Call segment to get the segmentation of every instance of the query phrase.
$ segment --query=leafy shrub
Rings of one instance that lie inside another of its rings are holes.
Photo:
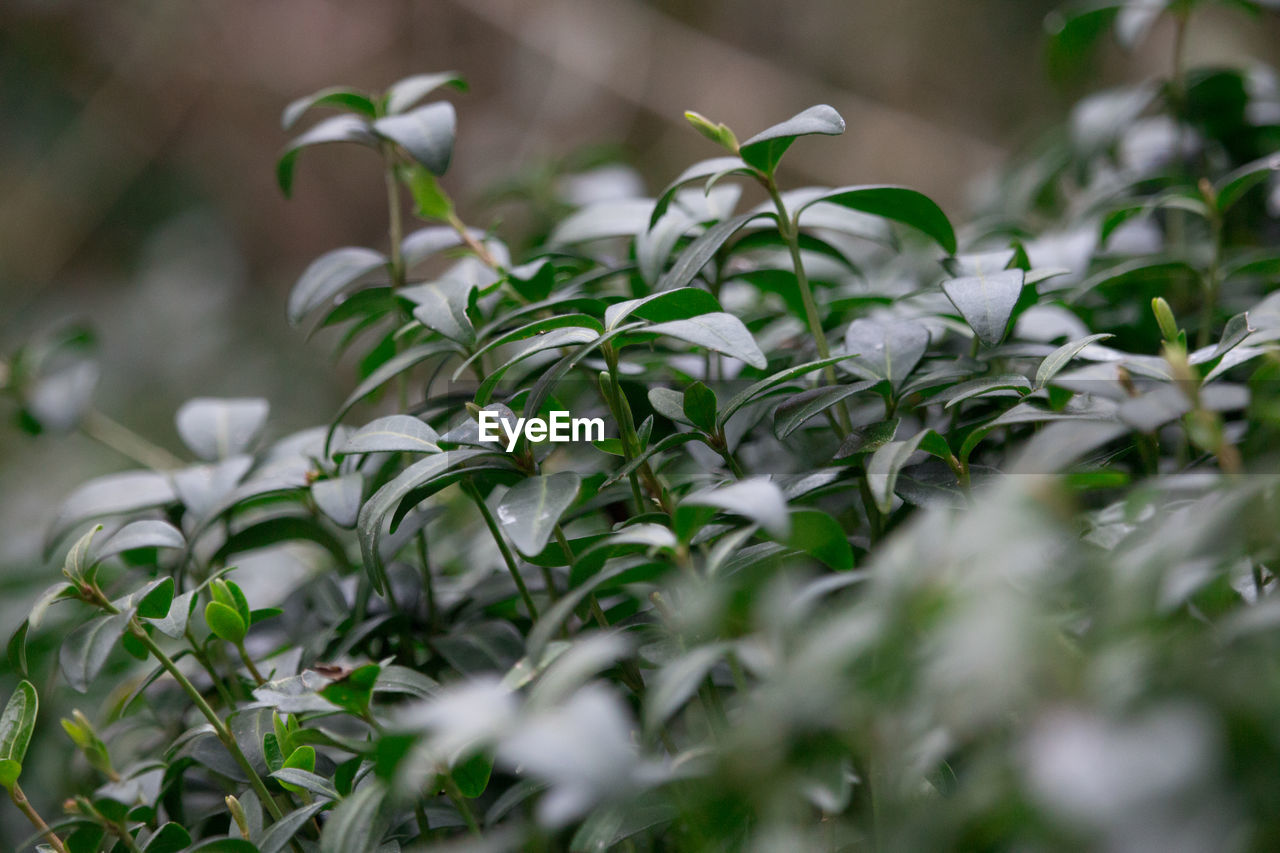
[[[288,316],[357,355],[362,378],[329,424],[264,443],[269,407],[260,399],[192,399],[176,415],[189,463],[123,430],[89,406],[94,373],[77,331],[35,341],[7,360],[5,387],[32,429],[82,429],[135,457],[143,468],[87,482],[54,515],[47,544],[66,576],[42,595],[8,647],[16,669],[41,679],[49,661],[26,658],[27,638],[66,631],[57,662],[64,681],[101,702],[62,721],[87,765],[64,817],[46,828],[18,784],[39,699],[24,681],[0,719],[0,780],[39,830],[33,840],[56,850],[385,851],[449,841],[478,849],[1272,849],[1280,841],[1279,612],[1273,593],[1280,494],[1269,466],[1280,420],[1276,224],[1280,195],[1280,88],[1270,69],[1181,68],[1168,79],[1091,95],[1074,110],[1068,129],[992,183],[985,207],[959,232],[931,199],[901,186],[784,189],[786,151],[846,129],[835,110],[819,105],[749,138],[692,112],[688,121],[723,151],[683,172],[655,199],[608,200],[568,214],[519,264],[498,236],[464,224],[442,182],[455,142],[455,107],[436,98],[457,74],[411,76],[380,95],[330,88],[288,106],[286,129],[322,108],[335,109],[287,145],[277,176],[288,194],[296,160],[315,144],[342,143],[382,159],[388,192],[389,250],[336,248],[304,270],[288,301]],[[1052,19],[1055,69],[1111,27],[1131,44],[1161,15],[1183,30],[1199,2],[1109,4]],[[609,435],[571,443],[487,439],[481,423],[556,412],[604,419]],[[405,233],[404,200],[428,225]],[[374,405],[382,414],[357,428],[344,423]]]

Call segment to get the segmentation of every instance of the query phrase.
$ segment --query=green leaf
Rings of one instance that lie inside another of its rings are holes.
[[[649,390],[647,396],[650,404],[658,414],[660,414],[676,423],[693,426],[693,424],[684,413],[684,395],[672,389],[661,387],[654,387]]]
[[[924,450],[935,455],[950,454],[945,442],[932,429],[924,429],[906,441],[891,441],[878,448],[867,462],[866,475],[867,485],[879,511],[886,515],[891,511],[896,483],[901,470],[917,450]]]
[[[319,801],[292,811],[270,825],[257,840],[257,846],[260,853],[278,853],[286,847],[294,836],[316,815],[331,804],[327,801]]]
[[[844,337],[846,349],[853,357],[850,364],[869,379],[887,380],[893,388],[899,387],[923,357],[930,341],[929,332],[923,324],[912,320],[885,320],[864,318],[852,321]]]
[[[0,717],[0,786],[10,788],[16,782],[29,745],[38,713],[38,697],[35,687],[28,680],[22,680],[10,697]]]
[[[362,474],[356,472],[332,479],[318,480],[311,485],[311,495],[318,509],[333,522],[341,527],[349,529],[355,526],[363,494],[364,478]]]
[[[605,330],[616,331],[632,314],[652,322],[665,322],[693,317],[724,310],[717,299],[706,290],[692,287],[684,287],[676,289],[661,291],[639,299],[627,300],[610,305],[605,312]]]
[[[75,588],[71,584],[64,582],[57,582],[43,591],[33,604],[27,618],[28,627],[34,631],[42,624],[44,616],[50,606],[59,601],[74,599],[77,595]]]
[[[794,215],[798,219],[805,209],[820,202],[827,202],[908,225],[921,231],[930,237],[951,255],[956,252],[957,242],[951,223],[938,205],[922,193],[905,187],[886,185],[864,185],[833,189],[806,201]]]
[[[683,288],[690,284],[708,262],[712,260],[716,253],[730,238],[754,219],[775,215],[758,211],[741,215],[716,224],[700,235],[683,250],[673,265],[659,280],[655,288],[659,292]]]
[[[249,841],[239,838],[216,838],[199,843],[189,849],[186,853],[259,853],[258,847]]]
[[[152,620],[151,624],[162,633],[171,638],[176,639],[183,637],[192,610],[196,602],[197,593],[193,590],[175,597],[172,601],[168,612],[163,618]]]
[[[431,455],[412,465],[372,495],[361,508],[357,521],[357,527],[365,568],[376,591],[382,593],[386,588],[386,576],[378,546],[385,517],[396,505],[412,491],[447,473],[450,469],[476,457],[493,455],[491,451],[480,449],[459,449]]]
[[[433,92],[443,87],[448,86],[462,92],[468,91],[467,81],[457,72],[449,71],[414,75],[398,81],[388,88],[385,97],[385,110],[388,115],[400,114],[409,109]]]
[[[648,731],[655,731],[690,700],[707,678],[711,670],[725,655],[727,648],[725,644],[717,643],[696,648],[682,654],[659,670],[646,697],[645,708],[645,726]]]
[[[413,313],[414,317],[425,326],[450,339],[466,345],[474,343],[475,329],[467,313],[467,307],[472,293],[475,289],[474,282],[447,278],[438,281],[412,286],[401,290],[400,295],[416,304]]]
[[[97,478],[81,486],[65,499],[49,529],[44,546],[46,556],[60,538],[80,523],[101,517],[128,514],[173,503],[177,498],[170,477],[164,473],[145,471],[129,471]]]
[[[541,318],[504,333],[490,340],[481,348],[472,353],[454,372],[453,379],[458,380],[464,372],[488,353],[502,346],[562,328],[582,328],[592,331],[597,335],[604,330],[597,319],[588,315],[574,313]]]
[[[754,477],[725,486],[696,492],[684,498],[680,506],[706,506],[742,516],[758,524],[772,536],[783,541],[787,540],[791,531],[791,521],[785,496],[777,484],[767,477]]]
[[[944,292],[981,341],[988,346],[996,346],[1003,340],[1007,332],[1014,309],[1022,292],[1025,272],[1019,268],[994,273],[954,279],[944,282],[942,286]]]
[[[1045,358],[1037,370],[1034,386],[1036,390],[1042,388],[1085,348],[1094,343],[1114,336],[1107,333],[1098,333],[1071,341],[1061,346]]]
[[[333,107],[360,114],[368,118],[373,118],[377,110],[369,96],[357,90],[345,87],[329,87],[297,99],[288,104],[282,112],[282,129],[287,131],[293,128],[305,113],[316,107]]]
[[[380,452],[434,453],[440,450],[437,442],[439,437],[435,430],[421,419],[407,415],[390,415],[371,422],[349,437],[337,453],[344,454],[358,454]]]
[[[862,382],[849,385],[824,386],[804,391],[789,397],[777,406],[773,414],[774,433],[777,438],[784,439],[794,432],[807,421],[843,400],[872,386],[872,382]]]
[[[692,424],[705,432],[714,432],[716,428],[716,417],[717,401],[715,393],[702,382],[695,382],[685,390],[682,398],[681,407],[684,414]]]
[[[821,359],[786,368],[756,382],[733,397],[721,409],[718,416],[718,426],[723,427],[736,412],[765,393],[782,384],[847,359],[849,355],[838,355],[825,359]]]
[[[218,601],[208,602],[205,608],[204,616],[209,628],[214,635],[225,641],[237,644],[243,641],[248,627],[236,609]]]
[[[438,177],[447,171],[452,156],[456,131],[456,113],[453,105],[447,102],[435,102],[402,114],[390,115],[373,122],[372,129],[374,133],[399,145],[415,160]]]
[[[389,260],[382,253],[362,247],[344,247],[325,253],[312,262],[301,275],[290,292],[287,308],[288,321],[295,326],[310,312],[340,295],[352,284],[375,270],[386,269]]]
[[[1218,210],[1224,213],[1237,203],[1250,189],[1280,170],[1280,154],[1272,154],[1242,166],[1220,179],[1215,186]]]
[[[944,407],[948,409],[966,400],[998,394],[1005,396],[1022,396],[1023,393],[1031,390],[1031,382],[1018,373],[993,376],[981,377],[952,386],[930,400],[944,403]]]
[[[448,221],[455,209],[452,200],[440,186],[436,176],[426,169],[416,164],[412,164],[403,168],[400,173],[408,187],[413,198],[417,215],[422,218],[430,220]]]
[[[320,696],[350,713],[360,716],[367,714],[374,686],[380,672],[379,665],[371,663],[358,667],[344,677],[332,682],[319,691]]]
[[[380,781],[369,779],[348,797],[342,800],[326,822],[320,840],[320,853],[373,853],[378,849],[387,821],[387,789]]]
[[[214,398],[194,398],[184,403],[176,412],[175,421],[178,432],[185,444],[200,458],[209,461],[224,459],[247,451],[265,426],[270,407],[265,399],[257,398],[226,399]]]
[[[190,834],[184,827],[175,822],[167,822],[158,829],[151,837],[143,849],[143,853],[178,853],[191,845],[192,841]]]
[[[375,147],[376,139],[366,121],[352,115],[339,115],[324,120],[290,142],[283,151],[277,163],[277,181],[285,197],[291,196],[296,161],[302,149],[316,145],[342,142],[359,144],[368,147]]]
[[[305,791],[332,800],[338,799],[338,794],[335,788],[329,780],[313,772],[298,768],[282,768],[269,774],[273,778],[291,790]]]
[[[562,514],[576,500],[581,481],[580,477],[574,472],[559,472],[554,474],[531,477],[511,488],[503,497],[496,509],[496,515],[504,531],[521,553],[535,556],[545,548]]]
[[[853,568],[854,560],[852,549],[844,531],[836,520],[827,513],[814,509],[798,509],[791,512],[791,535],[785,542],[788,546],[809,554],[832,569],[838,571],[846,571]]]
[[[649,229],[654,226],[666,212],[677,191],[684,185],[695,181],[704,180],[723,173],[751,174],[750,170],[740,157],[720,157],[699,162],[687,168],[661,192],[652,211],[649,222]]]
[[[292,769],[310,772],[315,772],[316,756],[314,747],[307,745],[296,747],[285,761],[282,769]],[[299,792],[303,789],[281,780],[281,785],[287,790]]]
[[[714,312],[695,317],[647,326],[640,331],[676,338],[739,359],[756,368],[764,369],[767,365],[767,360],[747,328],[736,316],[726,313]]]
[[[474,799],[481,796],[487,788],[492,771],[492,760],[483,753],[477,753],[457,764],[451,770],[452,777],[463,797],[470,799]]]
[[[440,342],[434,342],[413,347],[393,357],[381,365],[362,381],[341,404],[326,437],[325,455],[328,455],[333,433],[337,425],[350,409],[390,380],[428,359],[433,357],[451,354],[455,351],[453,345]]]
[[[174,598],[174,578],[166,576],[151,583],[141,592],[136,605],[136,612],[139,617],[149,619],[162,619],[168,614]]]
[[[127,551],[149,548],[170,549],[183,549],[186,545],[185,537],[177,528],[167,522],[156,520],[140,520],[126,525],[111,536],[96,552],[96,559],[100,561]]]
[[[666,436],[657,442],[647,447],[641,454],[621,468],[611,474],[601,486],[606,487],[622,480],[638,469],[646,462],[655,456],[679,446],[694,441],[702,441],[706,443],[702,436],[695,432],[677,433]]]
[[[845,130],[845,122],[835,109],[827,105],[816,105],[785,121],[762,131],[741,144],[739,152],[747,163],[767,174],[772,174],[781,158],[795,139],[800,136],[819,134],[824,135],[841,135]]]
[[[86,693],[90,683],[100,671],[113,647],[126,628],[131,617],[128,612],[98,617],[81,626],[70,634],[62,644],[59,657],[60,667],[68,684],[77,692]]]

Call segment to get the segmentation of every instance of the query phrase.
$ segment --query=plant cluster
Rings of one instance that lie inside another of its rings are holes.
[[[51,851],[391,851],[454,844],[477,850],[1273,849],[1280,840],[1280,599],[1274,594],[1280,490],[1270,467],[1280,424],[1280,250],[1280,80],[1270,68],[1183,68],[1181,38],[1201,1],[1103,4],[1053,18],[1052,55],[1059,63],[1110,30],[1132,45],[1160,18],[1179,32],[1170,75],[1086,97],[1065,129],[991,183],[982,210],[959,231],[930,198],[903,186],[786,187],[786,151],[845,131],[843,117],[819,105],[748,138],[696,113],[687,120],[722,151],[684,171],[654,199],[604,200],[562,217],[545,240],[517,258],[498,235],[466,224],[442,182],[455,145],[455,108],[438,93],[464,84],[454,73],[411,76],[378,95],[331,88],[288,105],[286,130],[321,108],[336,110],[288,143],[277,174],[289,194],[298,157],[313,145],[343,143],[383,162],[388,202],[388,250],[349,246],[324,253],[300,275],[286,312],[355,357],[361,379],[328,424],[268,441],[266,401],[195,398],[177,412],[181,460],[125,430],[89,403],[95,373],[76,331],[36,340],[6,360],[2,385],[33,430],[84,429],[142,466],[88,482],[66,499],[49,526],[48,548],[65,566],[8,645],[13,666],[37,682],[53,678],[48,661],[26,657],[28,639],[65,629],[56,667],[67,685],[98,700],[62,723],[82,757],[77,794],[46,824],[19,785],[39,700],[24,680],[0,718],[0,780],[36,828],[31,842]],[[488,442],[479,420],[547,417],[552,410],[605,419],[610,433],[589,443]],[[408,204],[425,226],[405,227]]]

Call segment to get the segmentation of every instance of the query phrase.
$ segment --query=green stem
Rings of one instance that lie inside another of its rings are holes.
[[[42,833],[51,846],[59,853],[67,853],[66,848],[60,838],[46,823],[30,803],[19,784],[15,781],[9,789],[10,796],[15,805],[27,818],[38,831]]]
[[[494,540],[497,545],[530,615],[533,620],[537,621],[539,617],[538,611],[527,587],[519,571],[513,555],[505,541],[498,526],[482,496],[471,482],[465,481],[463,488],[476,504]]]
[[[798,223],[790,217],[773,176],[768,174],[761,180],[774,204],[778,217],[778,228],[788,248],[810,331],[815,341],[819,358],[826,359],[830,357],[830,349],[807,274],[804,267],[800,251]],[[841,403],[835,408],[838,425],[837,432],[842,441],[851,430],[848,414]],[[833,364],[823,367],[823,376],[829,385],[838,384]]]
[[[185,630],[185,637],[192,650],[193,657],[197,660],[209,676],[220,699],[227,708],[231,709],[235,708],[235,703],[211,661],[202,651],[198,642],[188,626]]]
[[[384,172],[388,205],[388,229],[390,245],[389,249],[391,286],[397,290],[405,286],[406,275],[401,246],[403,235],[402,210],[399,185],[394,166],[394,151],[387,145],[383,152],[386,165]]]
[[[469,805],[452,777],[447,772],[443,774],[445,792],[460,814],[471,832],[478,837],[482,834],[477,821]]]
[[[106,447],[145,467],[160,471],[182,468],[186,464],[173,454],[95,409],[90,409],[82,419],[79,428],[85,435]]]
[[[1201,309],[1200,326],[1197,332],[1197,347],[1202,348],[1210,344],[1220,287],[1220,271],[1222,248],[1222,223],[1221,216],[1215,213],[1209,218],[1212,237],[1212,258],[1203,278],[1202,291],[1203,304]]]
[[[258,686],[262,686],[265,682],[265,678],[260,673],[242,642],[235,644],[241,660],[243,662]]]
[[[130,622],[130,630],[186,693],[200,712],[208,721],[232,757],[245,773],[255,793],[274,820],[281,820],[283,813],[243,752],[225,723],[208,704],[200,692],[179,669],[174,662],[155,642],[135,619]]]
[[[427,540],[423,530],[419,529],[416,535],[418,556],[422,566],[424,593],[426,600],[428,625],[429,629],[434,627],[437,617],[437,607],[435,597],[433,580],[430,569]]]

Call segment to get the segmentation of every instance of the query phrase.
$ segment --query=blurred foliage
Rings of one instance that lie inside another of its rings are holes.
[[[331,147],[384,173],[388,250],[353,245],[325,252],[300,273],[286,315],[357,361],[357,383],[329,422],[282,436],[266,399],[194,397],[174,415],[181,457],[105,415],[97,405],[93,335],[66,325],[31,338],[0,361],[0,389],[27,431],[90,437],[138,465],[82,484],[50,516],[44,551],[64,567],[7,644],[10,667],[23,677],[0,718],[0,782],[34,828],[30,843],[68,851],[224,851],[565,850],[1272,849],[1280,838],[1276,574],[1279,349],[1280,80],[1268,66],[1201,67],[1185,62],[1185,34],[1211,6],[1263,17],[1270,3],[1137,0],[1063,10],[1049,20],[1051,68],[1062,75],[1104,37],[1136,49],[1155,25],[1176,29],[1170,74],[1083,97],[1062,128],[982,186],[977,214],[958,229],[928,195],[897,185],[790,188],[792,150],[833,151],[847,126],[836,108],[820,104],[753,135],[693,111],[685,117],[719,155],[691,165],[653,199],[611,153],[556,160],[494,190],[538,222],[530,248],[467,224],[450,193],[460,79],[454,72],[409,76],[381,93],[334,87],[290,103],[277,180],[288,195],[296,165]],[[520,428],[557,410],[607,423],[606,435],[555,444]],[[31,784],[75,752],[61,815]],[[54,743],[39,698],[66,702],[65,686],[81,694]]]

